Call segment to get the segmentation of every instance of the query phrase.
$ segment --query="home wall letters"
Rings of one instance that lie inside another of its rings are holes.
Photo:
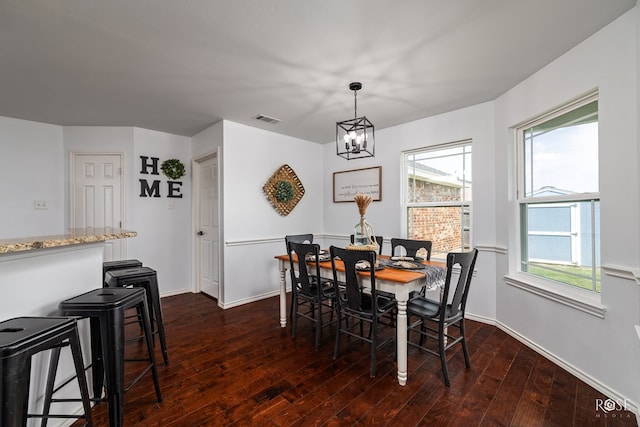
[[[158,179],[151,180],[151,185],[147,179],[143,178],[139,179],[140,185],[140,197],[161,197],[160,185],[161,181]],[[159,158],[156,157],[140,156],[141,164],[140,174],[147,174],[159,176],[158,167]],[[183,196],[181,192],[182,181],[168,180],[167,183],[167,198],[182,198]]]

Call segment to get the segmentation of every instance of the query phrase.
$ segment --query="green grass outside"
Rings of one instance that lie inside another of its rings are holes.
[[[593,290],[592,273],[591,267],[579,267],[571,265],[541,264],[529,264],[528,273],[566,284],[579,287],[591,291]],[[596,292],[601,293],[600,268],[596,268]]]

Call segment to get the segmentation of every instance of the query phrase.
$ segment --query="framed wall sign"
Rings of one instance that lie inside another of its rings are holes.
[[[333,203],[348,202],[353,202],[355,194],[365,194],[371,196],[373,201],[380,201],[382,193],[381,184],[382,167],[375,167],[336,172],[333,173]]]

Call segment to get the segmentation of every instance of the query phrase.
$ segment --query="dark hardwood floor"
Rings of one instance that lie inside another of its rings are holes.
[[[378,354],[377,377],[369,378],[369,348],[367,344],[344,339],[340,357],[333,361],[334,330],[325,329],[320,351],[313,350],[314,330],[308,321],[300,320],[297,339],[290,338],[290,328],[281,328],[278,319],[279,301],[276,297],[226,310],[218,308],[216,302],[200,294],[185,294],[162,299],[170,362],[165,368],[158,347],[156,351],[163,403],[156,402],[150,373],[125,394],[125,426],[267,426],[350,425],[409,426],[418,425],[441,426],[637,426],[635,415],[629,412],[596,410],[596,399],[607,400],[605,396],[495,327],[472,321],[467,322],[472,369],[465,369],[460,345],[448,354],[451,388],[444,387],[438,358],[409,348],[409,382],[404,388],[397,384],[393,344],[383,347]],[[95,425],[108,426],[106,403],[100,403],[93,410]],[[132,341],[127,348],[128,355],[139,352],[142,345]],[[133,377],[137,368],[134,364],[127,364],[128,377]]]

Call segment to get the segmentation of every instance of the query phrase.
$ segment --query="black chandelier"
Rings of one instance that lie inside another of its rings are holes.
[[[362,88],[361,82],[353,82],[349,84],[349,89],[354,92],[354,118],[336,123],[336,145],[337,155],[342,157],[348,160],[375,156],[375,141],[374,126],[365,116],[357,117],[357,91]]]

